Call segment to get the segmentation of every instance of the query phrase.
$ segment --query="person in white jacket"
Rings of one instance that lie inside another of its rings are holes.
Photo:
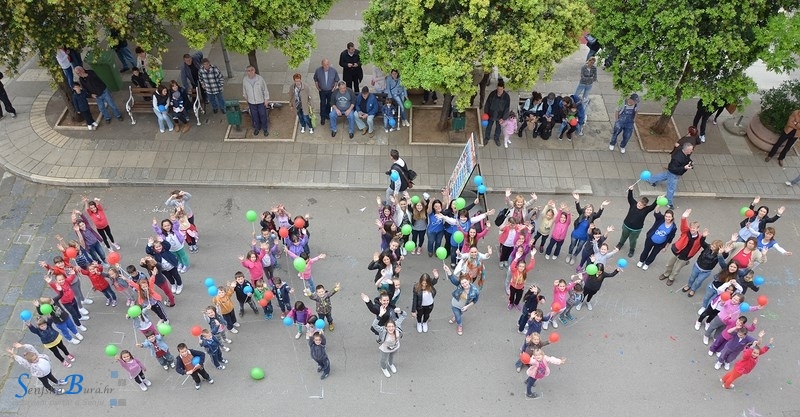
[[[44,387],[53,394],[60,395],[64,393],[63,389],[56,389],[51,385],[51,381],[57,385],[65,385],[66,381],[55,378],[52,373],[50,360],[48,356],[40,353],[31,345],[27,344],[14,343],[12,348],[8,348],[7,351],[15,360],[19,364],[25,367],[33,377],[37,377]],[[17,354],[16,350],[21,348],[23,352],[22,356]]]

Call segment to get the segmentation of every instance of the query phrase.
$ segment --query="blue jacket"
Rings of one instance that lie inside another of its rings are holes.
[[[370,93],[366,99],[366,114],[374,116],[378,113],[379,106],[375,95]],[[359,93],[356,97],[356,102],[355,111],[362,111],[361,109],[362,101],[364,100],[363,95]]]
[[[452,293],[452,297],[455,299],[459,299],[464,290],[460,285],[460,281],[455,275],[451,274],[448,278],[449,278],[450,282],[454,284],[456,288]],[[467,299],[467,303],[477,303],[479,296],[479,289],[474,285],[470,284],[470,286]]]
[[[72,95],[72,101],[74,106],[78,112],[89,111],[88,94],[85,90],[82,90],[80,94],[74,91]]]
[[[160,265],[163,259],[164,259],[175,267],[179,266],[179,262],[177,256],[170,251],[171,244],[165,240],[161,242],[163,248],[161,252],[156,252],[151,245],[146,246],[145,250],[147,254],[152,256]]]
[[[186,375],[186,370],[181,358],[178,354],[175,359],[175,371],[181,375]],[[193,358],[198,356],[200,359],[199,366],[204,364],[206,354],[200,351],[192,349],[188,349]]]
[[[32,323],[28,325],[29,330],[39,337],[42,343],[46,345],[55,341],[61,334],[51,327],[52,319],[47,318],[47,322],[48,326],[46,329],[42,330],[36,325]]]
[[[214,338],[209,339],[205,339],[201,337],[199,341],[201,346],[206,349],[208,353],[213,355],[220,351],[220,343]]]

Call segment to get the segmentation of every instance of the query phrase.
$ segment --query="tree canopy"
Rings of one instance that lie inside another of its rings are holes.
[[[360,40],[363,61],[373,63],[385,71],[392,68],[398,69],[407,88],[422,88],[456,95],[459,108],[466,108],[476,91],[472,70],[478,65],[490,72],[496,65],[508,88],[531,87],[543,72],[546,79],[552,75],[556,63],[576,50],[579,38],[591,22],[591,14],[584,0],[556,0],[545,2],[538,0],[407,0],[400,2],[373,1],[364,14],[364,26]]]
[[[773,69],[788,69],[797,65],[793,53],[800,44],[800,31],[798,19],[781,12],[797,7],[796,2],[785,0],[744,2],[737,0],[722,0],[714,2],[659,0],[638,1],[626,0],[605,0],[596,3],[596,22],[593,32],[605,48],[604,52],[615,54],[611,69],[615,89],[623,92],[644,91],[645,99],[664,100],[662,119],[654,126],[654,131],[662,131],[682,97],[700,97],[708,107],[743,102],[749,93],[757,91],[756,83],[743,72],[760,57]]]
[[[316,48],[316,39],[312,29],[314,22],[327,14],[334,0],[177,0],[169,5],[177,12],[169,19],[181,23],[181,33],[187,40],[190,46],[197,49],[223,35],[225,45],[232,50],[250,56],[251,65],[257,66],[255,59],[255,51],[277,48],[288,58],[290,67],[295,67],[310,56],[310,51]]]

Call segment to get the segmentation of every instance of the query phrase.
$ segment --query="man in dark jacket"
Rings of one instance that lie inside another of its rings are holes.
[[[203,56],[203,52],[197,52],[191,55],[189,54],[183,54],[183,63],[180,74],[182,88],[186,88],[190,95],[196,94],[196,89],[200,86],[199,81],[199,72]],[[209,103],[205,92],[201,87],[200,89],[204,103]]]
[[[0,82],[0,100],[5,107],[6,112],[10,113],[13,119],[17,117],[16,111],[13,106],[1,81]],[[2,110],[0,108],[0,120],[4,117]],[[4,73],[0,72],[0,80],[4,79],[3,78],[3,74]]]
[[[363,77],[363,72],[359,52],[355,47],[353,42],[349,42],[346,49],[340,53],[339,65],[344,69],[342,75],[347,87],[351,89],[355,92],[359,92],[359,84]]]
[[[500,146],[500,137],[502,129],[501,124],[508,118],[510,110],[510,97],[508,93],[504,91],[504,82],[501,78],[498,82],[497,89],[487,97],[483,112],[489,116],[488,123],[484,132],[484,145],[487,145],[492,132],[492,128],[495,127],[494,135],[493,139],[497,146]]]
[[[647,215],[655,209],[656,203],[648,205],[649,201],[647,197],[641,197],[638,201],[633,198],[633,185],[628,188],[627,198],[629,205],[629,210],[623,222],[621,238],[616,246],[617,249],[621,249],[627,240],[630,240],[630,245],[628,257],[633,257],[635,251],[637,239],[643,228]]]
[[[689,170],[693,168],[693,163],[690,157],[694,149],[694,145],[690,143],[686,143],[681,147],[676,149],[672,152],[671,159],[668,165],[667,170],[652,176],[650,180],[651,185],[655,186],[658,182],[667,181],[667,189],[666,196],[670,209],[674,209],[673,200],[674,194],[677,188],[679,178]]]
[[[111,109],[113,114],[119,121],[123,121],[123,117],[115,104],[106,85],[93,70],[85,70],[83,67],[77,66],[75,72],[81,85],[91,97],[95,99],[101,113],[107,123],[111,123],[111,116],[108,111],[107,106]]]

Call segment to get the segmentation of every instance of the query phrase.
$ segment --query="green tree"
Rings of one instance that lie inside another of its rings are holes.
[[[800,31],[798,18],[782,13],[781,8],[792,10],[797,8],[797,2],[790,0],[743,2],[736,0],[721,0],[713,3],[696,0],[671,1],[667,0],[602,0],[593,3],[596,8],[596,22],[593,33],[614,57],[610,70],[613,74],[614,87],[622,92],[645,91],[644,98],[663,101],[662,115],[651,129],[663,134],[678,103],[685,97],[700,97],[708,107],[720,106],[726,103],[744,103],[748,94],[757,91],[756,83],[743,72],[759,58],[765,59],[771,69],[788,69],[797,66],[793,53],[800,45]]]
[[[66,102],[70,103],[71,86],[67,86],[62,72],[55,58],[56,50],[64,46],[79,50],[99,50],[103,47],[97,33],[114,29],[148,49],[153,48],[162,49],[171,39],[156,17],[164,12],[159,0],[50,0],[46,1],[18,1],[0,8],[0,61],[14,73],[22,64],[33,56],[38,55],[40,66],[47,69],[52,78],[53,87],[60,88]]]
[[[507,88],[530,88],[542,72],[547,80],[554,71],[556,63],[576,50],[583,30],[590,25],[592,17],[584,0],[556,0],[545,2],[538,0],[407,0],[400,2],[373,1],[363,15],[365,24],[360,41],[363,61],[373,63],[385,71],[392,68],[399,69],[406,88],[420,88],[443,92],[445,96],[439,128],[448,129],[448,104],[455,95],[459,109],[469,107],[477,85],[484,77],[484,68],[489,71],[496,66],[505,80]]]
[[[266,50],[272,47],[279,49],[288,58],[290,67],[296,67],[310,56],[310,51],[316,48],[316,39],[312,29],[314,22],[327,14],[334,0],[258,0],[254,1],[236,0],[179,0],[170,5],[176,12],[171,19],[181,24],[181,32],[191,48],[199,49],[209,42],[224,36],[225,46],[234,51],[248,55],[249,61],[258,71],[256,50]]]

